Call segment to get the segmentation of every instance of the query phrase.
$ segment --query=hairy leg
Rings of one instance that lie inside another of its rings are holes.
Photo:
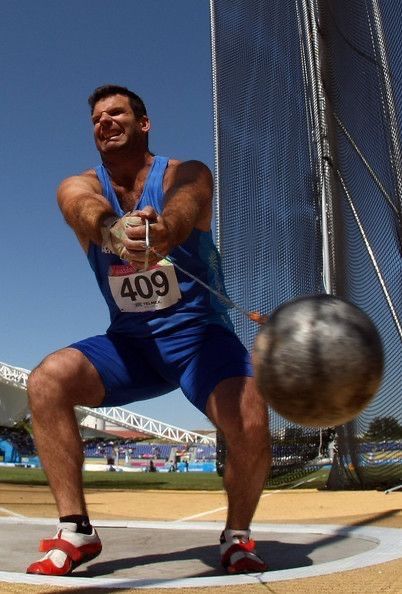
[[[271,461],[271,452],[268,425],[267,405],[256,390],[254,378],[245,378],[238,377],[227,379],[221,382],[210,396],[207,405],[207,413],[210,419],[224,435],[227,451],[224,476],[224,484],[228,500],[228,510],[226,528],[241,530],[248,529],[254,514],[266,480]]]
[[[44,359],[40,365],[31,372],[28,382],[28,392],[35,443],[59,512],[59,516],[87,513],[82,484],[83,447],[74,410],[75,405],[92,406],[99,406],[104,397],[104,387],[96,370],[80,351],[67,347],[50,355]]]

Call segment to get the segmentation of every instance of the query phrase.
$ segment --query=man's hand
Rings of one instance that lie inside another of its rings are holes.
[[[142,270],[154,265],[163,257],[167,255],[174,245],[170,237],[169,231],[160,215],[151,207],[147,207],[140,211],[134,211],[120,218],[116,217],[111,217],[105,220],[102,225],[102,246],[107,248],[114,254],[136,266],[138,269]],[[149,249],[147,248],[145,220],[150,222],[148,231]]]
[[[133,211],[132,214],[141,217],[145,225],[145,218],[150,222],[149,231],[149,245],[150,249],[157,261],[169,254],[177,243],[165,221],[163,216],[158,214],[152,207],[146,206],[142,211]],[[133,237],[138,238],[141,230],[137,229],[133,231]]]
[[[121,259],[130,261],[131,258],[128,249],[130,247],[132,251],[137,246],[130,245],[128,244],[129,238],[127,235],[127,231],[130,227],[142,225],[142,219],[137,216],[127,215],[121,218],[117,217],[109,217],[103,221],[101,229],[102,237],[102,246],[121,258]]]

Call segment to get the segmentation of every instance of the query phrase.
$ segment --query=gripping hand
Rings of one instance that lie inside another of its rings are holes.
[[[105,248],[114,254],[118,256],[123,260],[130,261],[133,259],[132,254],[127,249],[127,242],[130,242],[130,238],[127,235],[127,229],[134,226],[144,225],[143,220],[138,216],[127,215],[121,218],[117,217],[110,217],[104,221],[101,228],[102,238],[102,247]]]

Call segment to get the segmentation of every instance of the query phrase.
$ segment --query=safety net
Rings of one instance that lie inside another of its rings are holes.
[[[277,306],[298,296],[329,292],[347,298],[368,313],[380,331],[385,353],[385,372],[381,388],[372,403],[354,422],[341,427],[319,430],[294,425],[274,413],[270,415],[273,444],[273,467],[269,483],[292,482],[322,467],[330,468],[328,483],[331,488],[397,484],[402,478],[402,405],[401,392],[402,349],[400,316],[402,296],[400,227],[402,172],[399,146],[402,102],[402,50],[398,41],[402,25],[402,8],[397,0],[384,2],[357,0],[241,0],[211,0],[211,17],[216,166],[215,234],[222,257],[227,291],[232,300],[248,311],[272,312]],[[251,349],[259,327],[235,308],[231,314],[236,329],[247,348]],[[225,442],[218,438],[219,469],[224,466]]]

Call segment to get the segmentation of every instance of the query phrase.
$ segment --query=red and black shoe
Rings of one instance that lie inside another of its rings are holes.
[[[227,529],[222,532],[220,539],[221,562],[226,571],[231,574],[248,573],[261,573],[267,571],[268,567],[266,563],[256,554],[255,547],[255,542],[249,538],[250,530],[235,530]]]
[[[76,532],[76,524],[70,523],[59,523],[56,536],[52,539],[46,539],[41,541],[39,547],[39,551],[47,554],[38,561],[31,564],[27,569],[27,573],[32,574],[51,575],[56,576],[69,575],[78,566],[93,559],[99,555],[102,549],[101,542],[95,528],[89,535]]]

